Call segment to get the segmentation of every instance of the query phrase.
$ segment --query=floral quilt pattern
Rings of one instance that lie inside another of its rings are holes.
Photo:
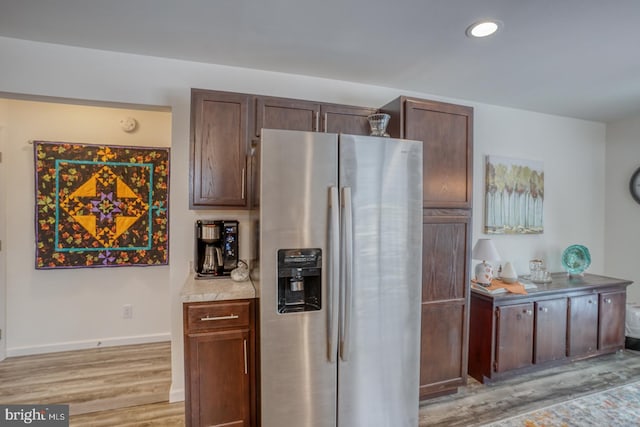
[[[168,264],[168,201],[169,179],[169,148],[134,147],[34,141],[36,199],[36,269],[126,266],[147,266]]]

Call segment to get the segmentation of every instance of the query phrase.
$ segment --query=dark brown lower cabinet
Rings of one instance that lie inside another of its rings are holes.
[[[435,303],[422,303],[421,365],[420,374],[420,391],[421,397],[431,397],[439,394],[456,392],[458,386],[466,382],[465,361],[466,351],[465,334],[466,306],[464,302],[457,301],[452,303],[439,302]]]
[[[458,387],[467,384],[467,353],[469,306],[468,266],[471,212],[463,209],[424,209],[423,215],[422,315],[421,326],[420,383],[420,399],[426,399],[445,394],[455,393]]]
[[[519,295],[507,293],[493,294],[473,289],[471,293],[470,312],[468,374],[482,382],[488,382],[530,371],[616,351],[624,348],[626,287],[632,282],[625,280],[588,274],[578,277],[569,277],[563,273],[554,273],[550,284],[541,284],[526,295]]]
[[[602,349],[615,349],[624,346],[625,340],[625,317],[618,314],[626,312],[626,292],[618,291],[614,292],[607,292],[599,294],[599,318],[600,318],[598,338],[598,347]]]
[[[569,297],[569,308],[568,323],[569,329],[567,353],[569,357],[594,353],[597,349],[598,335],[598,294],[588,294],[585,295]]]
[[[534,358],[533,363],[538,364],[566,358],[567,322],[567,298],[554,298],[556,299],[544,300],[535,302],[535,330],[536,332],[534,340]]]
[[[247,343],[250,335],[245,331],[222,331],[190,335],[188,339],[190,356],[189,365],[199,374],[192,377],[188,386],[191,390],[191,411],[192,425],[209,426],[249,426],[250,412],[249,398],[250,394],[250,384],[246,360]]]
[[[255,425],[256,390],[255,385],[255,355],[254,308],[253,300],[194,303],[185,303],[183,308],[184,312],[185,380],[185,420],[187,426],[226,426],[249,427]]]
[[[518,304],[499,307],[496,310],[497,323],[496,332],[496,349],[495,372],[503,372],[532,365],[534,320],[533,313],[533,303],[530,303]]]

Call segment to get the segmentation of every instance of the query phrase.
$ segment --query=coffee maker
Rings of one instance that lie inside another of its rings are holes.
[[[195,262],[196,278],[208,278],[229,276],[231,271],[237,267],[238,263],[238,221],[234,220],[197,220],[195,228]]]

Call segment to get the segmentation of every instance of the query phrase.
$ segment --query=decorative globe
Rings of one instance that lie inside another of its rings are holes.
[[[565,268],[570,275],[580,275],[590,266],[591,260],[589,251],[584,245],[572,245],[565,249],[562,255],[561,261],[563,268]]]

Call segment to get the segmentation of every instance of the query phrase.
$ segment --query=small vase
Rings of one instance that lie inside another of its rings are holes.
[[[389,133],[386,133],[386,129],[390,119],[390,115],[385,113],[377,113],[368,116],[367,118],[369,122],[371,131],[370,136],[376,136],[389,137]]]
[[[502,269],[501,278],[502,281],[506,283],[513,283],[517,281],[517,277],[518,277],[514,267],[513,266],[510,262],[506,262]]]

